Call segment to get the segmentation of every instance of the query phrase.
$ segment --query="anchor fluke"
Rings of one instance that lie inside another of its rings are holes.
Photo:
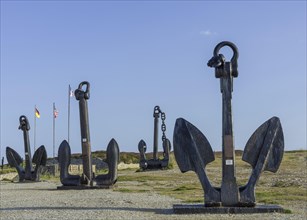
[[[215,160],[215,157],[210,144],[205,136],[194,125],[182,118],[178,118],[175,124],[173,141],[174,147],[174,152],[177,164],[182,172],[186,172],[191,170],[196,172],[196,163],[203,168],[209,163]],[[195,161],[195,157],[197,157],[197,161]],[[191,154],[192,152],[193,156]]]
[[[39,147],[35,152],[33,156],[32,162],[36,164],[36,165],[40,165],[45,166],[47,161],[47,155],[46,150],[44,146],[45,145],[43,145]]]
[[[245,148],[242,156],[242,160],[249,163],[253,168],[252,173],[247,184],[240,188],[240,194],[241,202],[249,206],[255,206],[255,196],[254,189],[257,182],[261,174],[264,170],[272,172],[276,172],[280,165],[282,160],[284,149],[284,140],[283,133],[280,121],[278,117],[272,117],[260,126],[252,135],[248,141]]]
[[[264,170],[275,172],[277,171],[281,163],[284,151],[284,140],[283,133],[280,121],[278,117],[273,117],[268,120],[259,127],[252,135],[249,139],[247,143],[242,156],[242,160],[249,163],[254,169],[256,165],[259,157],[264,147],[271,148],[267,153],[268,160],[266,160],[266,164]],[[269,135],[271,136],[269,142],[265,143],[265,139]]]
[[[215,160],[215,157],[210,144],[207,139],[194,125],[182,118],[177,118],[175,125],[173,138],[174,150],[176,161],[181,171],[181,172],[194,171],[198,176],[203,188],[204,192],[205,202],[205,206],[219,206],[221,200],[220,195],[220,191],[216,189],[211,185],[207,176],[205,172],[205,166],[209,163]]]
[[[145,169],[147,168],[147,164],[146,153],[145,155],[147,148],[146,144],[144,140],[140,140],[139,144],[138,145],[138,149],[140,153],[140,160],[139,165],[140,163],[140,168]]]
[[[108,168],[109,170],[107,174],[104,174],[96,176],[95,180],[98,186],[99,185],[105,185],[107,186],[115,184],[117,180],[117,168],[119,160],[119,148],[117,143],[115,139],[111,139],[107,147],[106,157],[106,161],[108,165]]]
[[[78,175],[71,175],[68,170],[71,162],[71,150],[69,145],[67,141],[65,140],[63,140],[58,150],[58,158],[60,169],[60,179],[61,183],[65,186],[79,186],[81,181],[81,177]]]
[[[9,147],[6,148],[6,153],[8,164],[12,167],[16,167],[22,164],[23,160],[19,154],[13,149]]]
[[[9,147],[7,147],[6,150],[6,155],[8,163],[11,167],[15,167],[17,171],[19,177],[19,181],[21,182],[24,181],[25,177],[25,172],[23,167],[22,166],[23,160],[19,154],[13,149]]]

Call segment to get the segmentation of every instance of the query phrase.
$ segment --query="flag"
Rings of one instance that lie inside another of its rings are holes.
[[[38,118],[40,118],[40,113],[36,107],[35,108],[35,116]]]
[[[71,89],[70,84],[69,87],[69,97],[73,97],[74,95],[74,90]]]
[[[54,107],[53,114],[55,119],[56,118],[58,117],[58,110]]]

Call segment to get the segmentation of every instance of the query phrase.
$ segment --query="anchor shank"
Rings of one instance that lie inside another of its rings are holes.
[[[233,79],[231,73],[231,62],[226,62],[224,66],[224,74],[221,78],[221,89],[223,102],[222,105],[222,143],[222,177],[221,196],[222,204],[225,206],[230,206],[235,205],[239,202],[239,197],[238,188],[236,183],[235,168],[234,145],[233,140],[232,117],[231,99],[232,97],[232,81]]]
[[[29,139],[29,135],[27,130],[23,130],[24,143],[25,151],[25,172],[26,178],[31,176],[32,166],[32,162],[31,157],[32,159],[31,152]]]
[[[30,128],[28,120],[26,116],[22,115],[19,119],[20,126],[19,127],[23,132],[24,145],[25,151],[25,178],[27,179],[31,179],[32,173],[32,159],[30,147],[29,135],[28,130],[29,132]]]
[[[158,159],[158,130],[159,126],[158,128],[159,118],[159,113],[154,113],[154,131],[153,146],[153,159],[156,160]]]
[[[79,103],[80,119],[81,137],[82,149],[83,169],[83,173],[89,182],[86,184],[92,184],[93,179],[92,168],[92,161],[91,148],[90,139],[89,126],[88,109],[87,100],[84,98],[80,98]]]

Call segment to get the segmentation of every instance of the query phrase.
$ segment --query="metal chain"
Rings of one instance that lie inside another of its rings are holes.
[[[166,139],[166,134],[165,136],[166,129],[165,120],[166,118],[165,113],[160,111],[161,115],[162,125],[161,124],[162,136],[162,141],[164,142]]]
[[[159,106],[155,106],[154,111],[153,117],[154,115],[154,117],[158,117],[159,119],[159,114],[161,115],[162,125],[161,124],[162,136],[162,141],[164,142],[166,140],[166,136],[165,134],[166,128],[165,121],[166,117],[164,112],[162,112]]]

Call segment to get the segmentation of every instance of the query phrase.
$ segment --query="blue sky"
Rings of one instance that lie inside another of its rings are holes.
[[[112,137],[116,139],[122,151],[137,151],[138,142],[142,139],[146,141],[148,151],[152,151],[153,137],[153,107],[158,104],[166,114],[167,137],[172,140],[174,126],[176,118],[183,117],[199,128],[208,139],[214,150],[221,150],[222,121],[221,116],[221,94],[219,88],[219,80],[214,77],[214,70],[206,66],[216,44],[225,40],[232,41],[239,49],[239,77],[234,79],[233,103],[233,125],[236,149],[243,149],[248,139],[257,127],[273,116],[278,116],[281,120],[284,132],[286,150],[306,149],[306,1],[142,1],[5,1],[1,0],[1,157],[5,155],[5,146],[10,146],[24,156],[22,132],[18,128],[20,115],[27,115],[31,124],[30,139],[33,155],[34,115],[35,104],[42,115],[37,121],[36,140],[37,146],[45,145],[49,157],[53,155],[52,122],[52,105],[55,101],[60,116],[56,119],[56,152],[62,140],[67,139],[67,128],[68,84],[75,90],[81,81],[89,81],[91,85],[91,96],[88,102],[92,151],[104,150]],[[72,97],[71,102],[70,146],[73,152],[81,152],[78,102]],[[231,51],[226,48],[221,50],[229,60],[232,55]],[[162,150],[161,139],[158,150]]]

